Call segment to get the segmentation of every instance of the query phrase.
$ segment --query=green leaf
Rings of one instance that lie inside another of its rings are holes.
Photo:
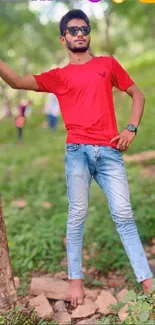
[[[135,301],[136,297],[136,293],[132,290],[129,290],[128,294],[124,297],[123,301],[127,303],[127,302],[134,301]]]
[[[145,295],[139,295],[138,297],[137,295],[137,300],[140,300],[145,299],[149,296]]]
[[[110,319],[108,318],[106,318],[103,323],[105,325],[109,325],[110,323]]]
[[[139,314],[139,319],[141,322],[145,322],[149,317],[149,311],[145,310],[143,312],[142,310]]]
[[[4,325],[5,324],[5,320],[4,317],[0,316],[0,325]]]
[[[147,321],[146,325],[154,325],[153,318],[151,321],[151,319]]]
[[[152,306],[148,303],[147,302],[143,302],[142,307],[143,312],[144,311],[148,311],[152,310],[153,306]]]
[[[142,302],[143,301],[138,301],[137,303],[130,307],[133,307],[131,308],[133,311],[137,311],[138,309],[141,310]]]
[[[120,310],[125,304],[125,302],[121,301],[120,300],[117,304],[117,306]]]

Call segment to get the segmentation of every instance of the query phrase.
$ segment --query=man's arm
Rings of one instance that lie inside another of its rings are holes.
[[[131,116],[129,122],[129,124],[133,124],[137,127],[139,126],[144,110],[145,98],[143,94],[138,87],[134,84],[126,90],[126,92],[131,98],[132,96],[132,107]]]
[[[125,90],[127,94],[131,97],[132,97],[132,107],[131,116],[129,122],[129,124],[132,124],[136,126],[137,127],[139,126],[143,113],[144,110],[145,98],[143,94],[135,84]],[[122,150],[127,150],[129,146],[135,137],[136,136],[135,132],[131,132],[126,129],[125,130],[111,140],[111,143],[117,141],[118,141],[117,145],[117,149]]]
[[[1,60],[0,61],[0,76],[11,88],[16,89],[32,90],[37,91],[39,90],[39,87],[34,77],[31,75],[21,77],[12,69],[6,64]]]

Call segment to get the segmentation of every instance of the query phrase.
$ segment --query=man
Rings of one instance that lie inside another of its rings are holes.
[[[52,93],[51,92],[48,96],[47,101],[44,108],[44,114],[46,115],[48,122],[48,124],[50,128],[55,130],[57,127],[59,114],[60,110],[59,107],[59,103],[56,96]]]
[[[64,67],[50,70],[39,75],[20,77],[9,67],[1,61],[0,66],[0,75],[12,88],[33,90],[43,92],[53,92],[57,97],[68,134],[66,142],[65,164],[67,185],[68,189],[69,213],[67,224],[67,240],[68,274],[70,285],[68,298],[73,306],[83,303],[84,296],[82,266],[82,247],[84,224],[86,218],[88,205],[90,184],[92,176],[106,194],[113,219],[135,274],[137,281],[141,282],[144,293],[152,288],[152,275],[137,230],[133,217],[126,174],[121,154],[122,150],[127,150],[134,138],[143,113],[144,103],[144,96],[117,60],[112,57],[93,57],[89,54],[90,34],[90,24],[88,18],[82,10],[72,10],[62,17],[60,24],[61,42],[68,52],[70,63]],[[117,129],[113,102],[112,87],[116,87],[125,92],[132,98],[132,106],[131,115],[128,126],[119,134]]]
[[[23,137],[23,129],[25,125],[26,121],[26,119],[31,113],[31,108],[30,106],[32,102],[31,100],[23,99],[20,103],[18,107],[17,115],[15,119],[15,123],[17,130],[18,141],[21,142]]]

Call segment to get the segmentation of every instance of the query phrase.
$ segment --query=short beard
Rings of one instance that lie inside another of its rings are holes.
[[[66,40],[67,48],[74,53],[83,53],[87,51],[89,49],[90,41],[86,44],[88,45],[83,46],[78,48],[79,47],[74,47],[70,42]]]

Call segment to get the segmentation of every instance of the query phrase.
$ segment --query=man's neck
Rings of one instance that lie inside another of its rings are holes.
[[[76,53],[72,54],[69,54],[70,62],[70,64],[76,65],[77,63],[77,65],[84,64],[91,60],[92,58],[92,56],[88,53]]]

